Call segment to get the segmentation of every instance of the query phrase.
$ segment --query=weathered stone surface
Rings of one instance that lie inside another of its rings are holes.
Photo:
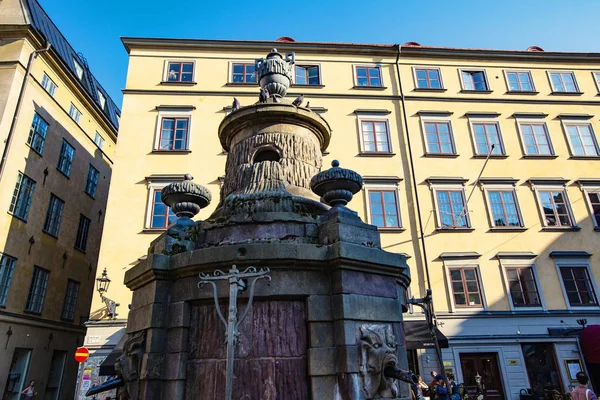
[[[332,347],[334,344],[334,332],[333,323],[329,322],[311,322],[309,325],[310,348],[325,347]]]
[[[188,353],[167,353],[166,356],[166,360],[164,372],[164,379],[169,380],[181,380],[186,378],[186,370],[188,357]]]
[[[339,396],[339,390],[337,386],[337,380],[335,376],[311,376],[310,380],[311,382],[311,399],[342,399],[346,400],[347,399]]]
[[[336,346],[351,345],[356,344],[356,326],[360,321],[348,320],[335,320],[334,323],[334,337]]]
[[[189,303],[185,302],[177,302],[169,304],[169,321],[168,326],[169,328],[180,327],[189,327],[190,312]]]
[[[314,296],[308,296],[307,301],[308,312],[307,319],[309,321],[332,321],[332,311],[331,296],[320,296],[316,295]]]
[[[162,383],[162,399],[177,400],[183,400],[188,398],[185,396],[185,392],[186,380],[169,380],[171,381],[166,381]]]
[[[166,357],[166,353],[147,353],[143,355],[142,359],[141,374],[140,378],[143,380],[154,380],[161,379],[163,372],[163,367]]]
[[[161,328],[166,327],[167,308],[165,303],[156,303],[154,304],[150,304],[139,308],[135,310],[130,311],[127,326],[127,333],[132,333],[151,328]]]
[[[332,296],[332,306],[334,319],[349,319],[369,321],[389,321],[391,322],[402,321],[401,306],[401,302],[395,299],[350,294],[344,295],[336,295]]]
[[[134,291],[131,306],[131,310],[133,310],[154,303],[165,303],[169,301],[170,287],[170,282],[161,280],[154,280],[150,282]]]
[[[169,353],[184,352],[188,352],[188,344],[189,328],[173,328],[168,330],[168,338],[166,346],[167,347],[166,351]]]
[[[348,346],[338,346],[336,356],[336,364],[338,369],[337,372],[350,373],[356,373],[360,372],[359,365],[359,347],[356,345],[352,345]]]
[[[338,270],[333,272],[333,285],[332,289],[334,294],[355,294],[382,297],[397,298],[399,286],[396,282],[396,278],[392,276],[386,276],[365,272],[350,270]]]
[[[332,375],[336,373],[336,347],[322,347],[320,348],[309,348],[309,375],[312,376]]]
[[[162,395],[161,391],[163,382],[156,380],[141,380],[139,399],[150,400],[162,400]]]
[[[154,328],[146,330],[146,353],[152,353],[161,352],[165,351],[167,343],[167,333],[166,329],[162,328]]]

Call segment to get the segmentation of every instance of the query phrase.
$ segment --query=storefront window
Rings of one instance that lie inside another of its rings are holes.
[[[550,343],[534,343],[530,344],[523,344],[522,347],[526,367],[533,392],[537,394],[541,394],[546,390],[557,390],[561,391],[562,387],[554,353],[553,345]]]

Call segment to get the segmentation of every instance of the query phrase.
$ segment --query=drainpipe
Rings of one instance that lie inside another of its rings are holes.
[[[398,51],[396,59],[396,69],[398,82],[400,91],[402,110],[402,114],[404,122],[404,129],[406,133],[406,139],[408,150],[408,159],[410,167],[410,171],[412,176],[412,183],[417,214],[417,218],[420,234],[420,239],[422,250],[423,264],[427,281],[427,288],[428,296],[431,296],[431,284],[425,240],[421,211],[412,152],[412,148],[409,130],[402,83],[400,73],[399,64],[399,60],[401,53],[401,45],[398,44]],[[433,336],[436,352],[440,366],[440,372],[446,385],[446,387],[450,392],[451,388],[448,381],[443,363],[442,352],[435,332],[436,322],[433,302],[432,298],[428,305],[428,310],[425,312],[428,322],[431,326],[431,331]]]
[[[20,110],[23,102],[25,90],[34,60],[41,53],[46,52],[51,48],[51,43],[47,41],[46,48],[35,50],[30,54],[25,74],[20,91],[16,107],[9,131],[7,136],[5,145],[0,163],[0,181],[2,178],[8,155],[19,116]]]

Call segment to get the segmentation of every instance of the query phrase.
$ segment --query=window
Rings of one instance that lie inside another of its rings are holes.
[[[357,86],[362,87],[382,87],[381,71],[380,67],[355,66],[356,80]]]
[[[466,215],[467,211],[464,205],[464,195],[463,190],[438,190],[436,192],[436,196],[440,226],[443,228],[465,228],[469,226]]]
[[[61,150],[58,161],[57,168],[58,170],[68,177],[70,174],[72,164],[74,157],[75,149],[67,141],[63,139]]]
[[[475,136],[476,150],[478,155],[487,155],[491,152],[492,155],[504,155],[504,150],[500,135],[499,126],[497,123],[482,123],[478,122],[472,124],[474,135]],[[491,150],[492,145],[494,145],[494,149]]]
[[[31,284],[29,290],[25,308],[25,311],[35,313],[41,314],[45,299],[49,277],[49,271],[36,266],[35,265]]]
[[[33,194],[35,188],[36,182],[27,176],[19,172],[16,185],[13,194],[9,210],[14,216],[26,221],[27,219]]]
[[[361,130],[362,136],[363,152],[368,153],[390,153],[391,151],[389,141],[389,134],[387,121],[361,120]]]
[[[593,220],[596,227],[600,227],[600,189],[597,189],[593,191],[585,191],[585,195],[587,196],[592,215]]]
[[[50,79],[46,73],[44,73],[41,85],[53,98],[55,93],[57,87],[55,83]]]
[[[451,126],[449,121],[443,122],[430,122],[426,121],[424,124],[427,146],[427,152],[433,154],[455,154],[454,145],[452,135]]]
[[[369,207],[370,217],[370,223],[380,228],[397,228],[401,227],[399,212],[397,190],[368,190]]]
[[[482,307],[483,305],[480,290],[477,268],[465,268],[449,268],[454,304],[457,307]]]
[[[440,70],[436,68],[416,68],[415,73],[417,84],[417,89],[443,89],[441,78]]]
[[[173,212],[170,207],[166,206],[161,199],[161,189],[153,189],[151,193],[152,197],[151,208],[150,222],[149,227],[152,229],[165,229],[169,226],[176,221],[177,218]]]
[[[232,83],[257,83],[257,78],[254,63],[232,63]]]
[[[71,103],[70,107],[69,114],[73,120],[77,123],[81,122],[80,121],[81,115],[82,115],[80,111]]]
[[[83,77],[84,72],[83,68],[79,62],[78,62],[74,59],[73,61],[77,77],[81,80]]]
[[[73,280],[69,279],[68,281],[61,317],[63,320],[73,321],[74,319],[76,308],[79,289],[80,284]]]
[[[34,151],[41,155],[42,155],[44,147],[47,134],[48,127],[48,123],[41,117],[35,112],[33,119],[28,138],[27,143]]]
[[[183,150],[187,149],[188,129],[189,118],[162,118],[159,146],[159,150]]]
[[[592,284],[587,266],[562,266],[559,267],[561,276],[568,301],[571,306],[593,306],[598,305],[597,299]]]
[[[97,91],[98,95],[99,103],[102,110],[106,109],[105,108],[106,103],[106,99],[102,92],[100,92],[99,90]]]
[[[553,155],[554,153],[553,149],[547,129],[546,124],[542,122],[543,123],[519,123],[520,130],[526,155]]]
[[[598,145],[594,133],[590,124],[584,123],[586,124],[565,124],[571,150],[574,156],[591,156],[595,157],[599,155]]]
[[[552,86],[554,92],[576,93],[579,91],[576,82],[574,74],[571,72],[549,72]]]
[[[75,248],[83,252],[86,250],[89,231],[91,220],[84,216],[80,215],[79,223],[76,238],[75,244]]]
[[[600,72],[593,72],[593,77],[597,87],[597,89],[600,93]]]
[[[95,134],[94,143],[99,147],[97,148],[103,149],[104,139],[96,130]]]
[[[304,66],[296,65],[295,70],[295,84],[302,85],[320,85],[320,75],[319,66]]]
[[[168,62],[167,79],[168,82],[193,82],[194,62]]]
[[[516,195],[514,190],[487,190],[492,219],[493,227],[519,227],[523,226],[520,216],[516,199]]]
[[[6,306],[9,290],[11,283],[14,270],[16,263],[16,259],[5,254],[0,255],[0,306]]]
[[[99,173],[100,172],[96,169],[90,164],[89,166],[87,179],[86,183],[85,192],[91,196],[93,198],[95,197],[98,181]]]
[[[564,190],[539,190],[539,197],[544,218],[543,222],[546,227],[570,227],[574,226],[572,217],[568,203],[568,199]]]
[[[540,307],[541,303],[533,270],[533,267],[511,267],[506,269],[507,279],[512,302],[515,307]]]
[[[529,71],[511,71],[506,73],[508,83],[509,91],[514,92],[531,92],[535,91],[532,78]]]
[[[64,208],[64,202],[53,194],[51,194],[48,208],[43,228],[44,232],[52,236],[57,237],[59,232],[62,217],[62,213]]]
[[[488,91],[489,89],[486,76],[485,71],[481,70],[462,70],[461,74],[463,85],[463,89],[469,91]]]

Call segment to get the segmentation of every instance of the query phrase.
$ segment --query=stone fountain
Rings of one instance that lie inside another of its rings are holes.
[[[176,223],[150,245],[147,259],[126,272],[125,284],[134,292],[123,351],[116,367],[120,377],[105,385],[122,385],[123,399],[191,399],[212,400],[233,399],[340,399],[349,400],[409,398],[408,385],[402,382],[415,378],[405,370],[407,364],[402,321],[405,291],[410,281],[405,256],[381,250],[378,228],[363,222],[346,204],[362,189],[362,176],[333,162],[332,167],[321,172],[322,156],[330,141],[331,127],[320,115],[284,98],[290,83],[293,55],[282,56],[274,48],[265,59],[257,60],[261,96],[258,103],[233,110],[220,124],[218,135],[227,154],[226,171],[216,211],[205,221],[190,220],[212,200],[209,192],[186,175],[185,180],[166,187],[161,196],[179,217]],[[89,394],[102,390],[94,387]]]

